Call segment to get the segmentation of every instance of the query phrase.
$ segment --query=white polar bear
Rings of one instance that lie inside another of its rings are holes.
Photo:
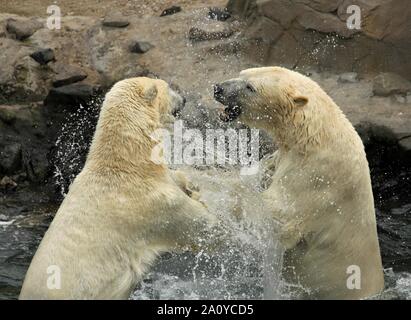
[[[151,138],[151,133],[160,127],[162,116],[169,113],[177,103],[182,103],[182,99],[174,93],[164,81],[146,78],[133,78],[118,82],[105,97],[94,137],[84,169],[76,178],[43,239],[34,257],[26,276],[19,299],[127,299],[150,265],[160,253],[195,243],[196,237],[216,222],[200,202],[196,201],[182,191],[191,189],[180,172],[174,177],[165,165],[150,161],[152,148],[159,142]]]
[[[325,299],[343,299],[364,298],[380,293],[384,286],[383,271],[378,240],[373,197],[368,163],[362,142],[352,125],[331,98],[312,80],[298,73],[279,67],[268,67],[245,70],[238,77],[215,86],[215,99],[226,106],[221,118],[225,121],[238,120],[252,127],[263,129],[270,133],[280,147],[271,162],[274,168],[271,186],[262,194],[273,218],[282,224],[280,239],[286,250],[283,271],[285,278],[308,289],[307,297]]]

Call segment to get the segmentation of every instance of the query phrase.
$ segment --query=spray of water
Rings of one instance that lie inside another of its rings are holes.
[[[60,194],[64,197],[68,193],[68,188],[83,167],[91,142],[92,138],[98,118],[100,108],[103,99],[99,97],[93,99],[86,105],[80,105],[75,112],[69,113],[63,123],[58,136],[56,140],[53,154],[54,174],[54,181]]]
[[[276,227],[270,223],[269,215],[259,195],[260,189],[257,176],[241,176],[238,168],[221,168],[211,167],[196,169],[192,167],[180,167],[190,180],[200,188],[202,199],[212,213],[217,216],[228,231],[226,239],[211,252],[203,250],[197,253],[186,252],[165,255],[159,259],[145,279],[134,292],[132,298],[137,299],[277,299],[285,298],[281,273],[283,250],[275,237]],[[70,184],[83,167],[97,121],[102,99],[95,99],[86,106],[80,106],[76,112],[69,114],[56,141],[55,160],[55,182],[64,198]],[[210,235],[211,240],[215,235]]]

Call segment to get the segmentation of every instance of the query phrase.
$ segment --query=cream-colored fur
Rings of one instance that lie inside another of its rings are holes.
[[[189,245],[215,222],[215,218],[209,214],[201,203],[189,197],[183,190],[190,190],[181,174],[177,173],[178,186],[173,175],[165,165],[154,164],[150,159],[152,148],[158,143],[150,137],[151,133],[160,126],[160,118],[170,111],[173,96],[165,81],[145,78],[132,78],[117,83],[106,96],[85,167],[72,184],[69,191],[39,247],[27,273],[19,299],[127,299],[148,268],[160,253]],[[61,289],[49,289],[48,282],[53,285],[55,270],[48,268],[55,265],[61,272]]]
[[[284,275],[288,280],[300,284],[310,291],[305,297],[325,299],[352,299],[363,298],[378,294],[384,288],[383,271],[377,234],[373,195],[368,164],[362,141],[351,124],[333,100],[312,80],[296,72],[277,67],[244,70],[239,78],[228,81],[230,87],[236,83],[248,83],[254,88],[255,92],[240,95],[237,102],[242,110],[239,120],[251,126],[267,130],[279,145],[279,149],[270,161],[270,165],[273,169],[272,182],[268,189],[263,194],[267,206],[271,207],[272,217],[282,224],[281,240],[286,249],[284,267]],[[360,267],[361,275],[360,289],[347,289],[347,268],[354,265]]]

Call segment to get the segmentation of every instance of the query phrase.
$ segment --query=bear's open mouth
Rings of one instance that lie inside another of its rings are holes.
[[[224,88],[220,85],[214,85],[214,96],[215,100],[225,106],[224,110],[220,114],[220,119],[224,122],[229,122],[234,120],[238,118],[241,114],[241,107],[236,103],[237,95],[232,93],[224,93]]]
[[[221,110],[220,116],[220,120],[224,122],[229,122],[233,121],[238,118],[241,114],[241,108],[237,105],[228,105],[230,106],[226,106],[222,112]]]

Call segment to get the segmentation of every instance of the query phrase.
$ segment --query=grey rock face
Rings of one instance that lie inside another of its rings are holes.
[[[44,99],[47,94],[49,85],[50,70],[41,67],[30,55],[34,50],[18,41],[6,38],[0,40],[1,61],[6,62],[0,64],[0,103],[7,104],[24,101],[39,101]]]
[[[371,73],[380,70],[389,70],[408,78],[411,73],[411,60],[408,55],[411,50],[411,38],[408,33],[411,28],[411,8],[408,1],[404,0],[393,1],[389,0],[359,0],[354,2],[349,0],[316,1],[306,0],[295,1],[283,0],[230,0],[227,6],[232,13],[248,24],[245,34],[249,36],[250,30],[257,30],[261,33],[250,32],[272,45],[271,49],[274,53],[263,59],[268,64],[283,63],[288,66],[309,67],[317,67],[321,70],[328,70],[340,72],[354,71],[360,73]],[[360,6],[361,12],[361,18],[356,20],[359,24],[359,28],[352,29],[347,24],[347,20],[353,15],[346,10],[352,4]],[[278,38],[277,34],[284,35]]]
[[[378,96],[389,96],[395,94],[407,95],[407,93],[411,92],[411,82],[398,75],[394,73],[382,73],[374,78],[373,85],[373,93]]]
[[[81,68],[74,66],[62,64],[60,64],[55,67],[56,74],[53,80],[53,86],[55,87],[59,87],[75,83],[83,80],[87,77],[87,73],[82,70]]]

